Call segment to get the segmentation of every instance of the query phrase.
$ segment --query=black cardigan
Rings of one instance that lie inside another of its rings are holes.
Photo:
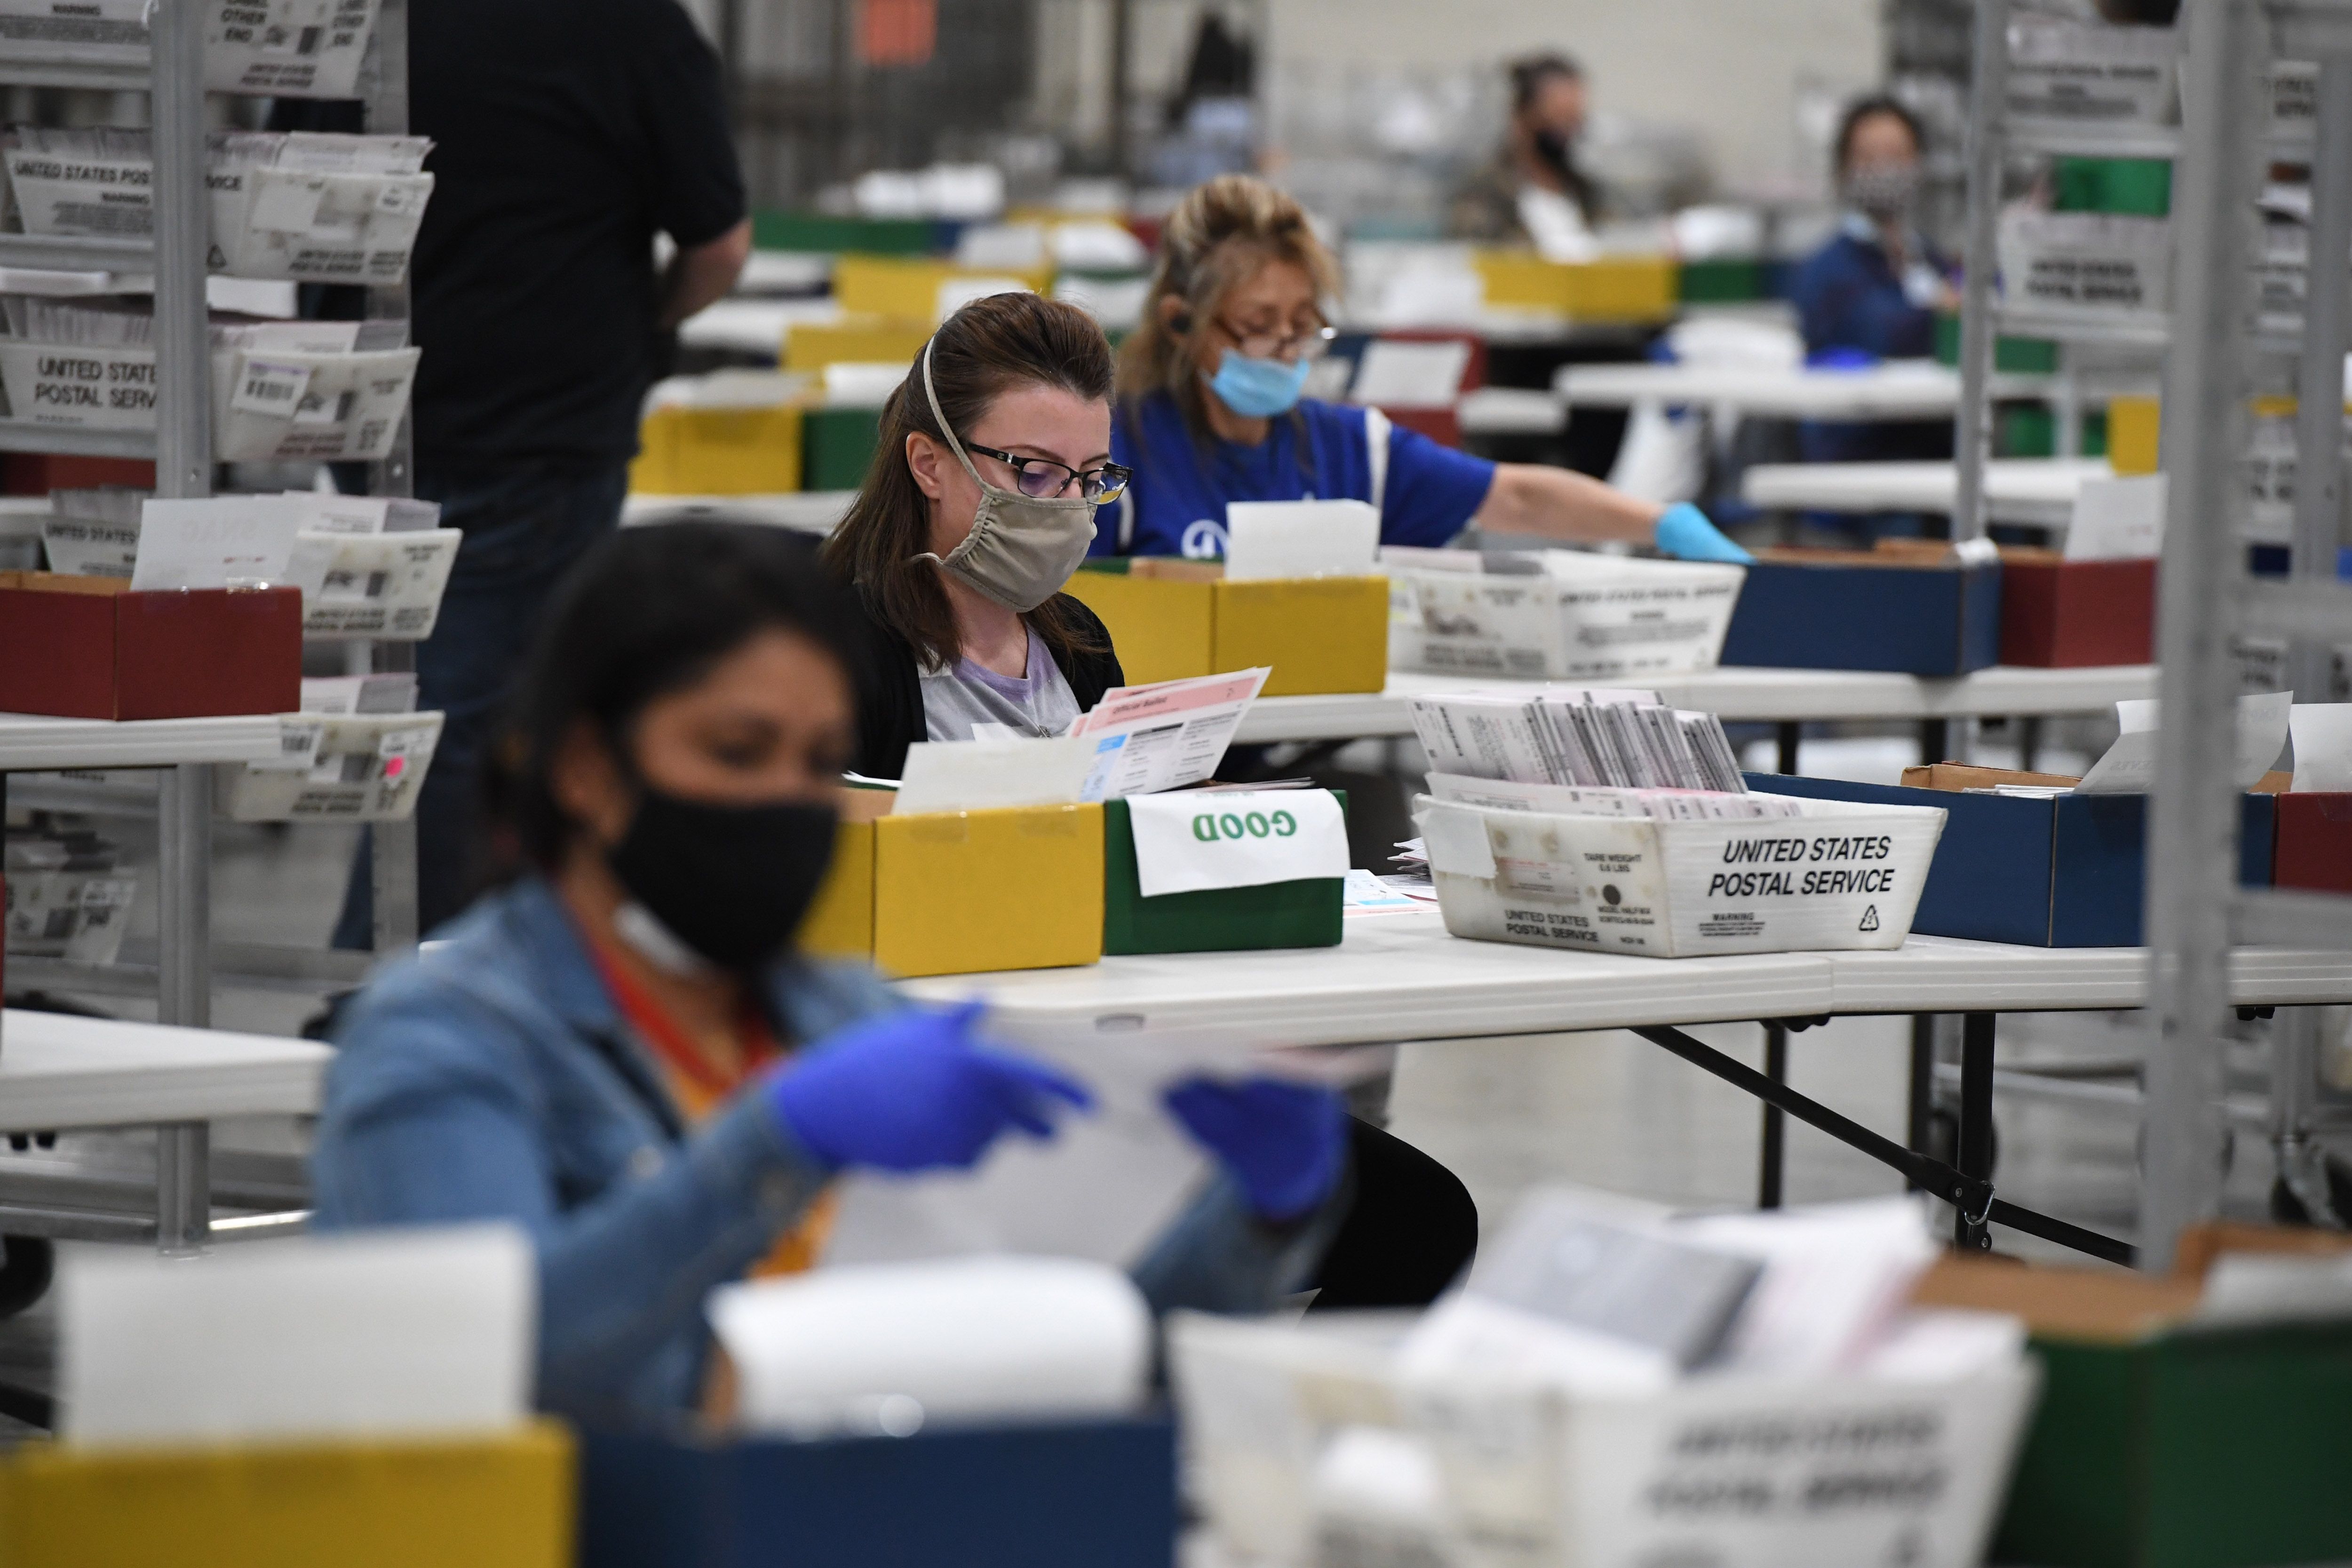
[[[928,738],[918,660],[910,643],[875,616],[863,592],[855,595],[866,619],[870,648],[855,675],[858,710],[858,750],[854,770],[869,777],[896,780],[902,775],[908,745]],[[1082,712],[1090,710],[1109,689],[1126,683],[1108,630],[1087,605],[1065,594],[1055,597],[1062,611],[1100,647],[1101,652],[1054,652],[1054,657]]]

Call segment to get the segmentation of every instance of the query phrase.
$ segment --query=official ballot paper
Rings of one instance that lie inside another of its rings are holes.
[[[1080,798],[1092,802],[1181,788],[1208,779],[1217,767],[1242,720],[1272,671],[1269,666],[1237,672],[1115,689],[1071,725],[1068,735],[1092,738],[1094,760]]]

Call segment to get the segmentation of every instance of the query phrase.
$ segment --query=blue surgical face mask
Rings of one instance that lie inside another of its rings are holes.
[[[1295,363],[1247,356],[1230,347],[1225,349],[1216,373],[1207,380],[1210,388],[1233,413],[1247,418],[1269,418],[1287,413],[1299,402],[1312,365],[1305,357]]]

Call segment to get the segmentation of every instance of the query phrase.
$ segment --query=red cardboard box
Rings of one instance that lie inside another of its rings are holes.
[[[2278,794],[2273,883],[2279,889],[2352,893],[2352,793],[2309,792]]]
[[[0,710],[100,720],[131,720],[290,712],[299,708],[302,602],[296,587],[133,593],[123,580],[29,573],[0,573]]]
[[[2008,549],[2001,552],[2003,575],[2000,662],[2009,666],[2066,668],[2146,664],[2154,661],[2157,562],[2154,558],[2067,562],[2050,550]]]

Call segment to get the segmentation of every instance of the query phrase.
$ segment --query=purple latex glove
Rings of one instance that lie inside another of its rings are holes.
[[[1348,1122],[1341,1097],[1328,1088],[1268,1079],[1233,1081],[1197,1077],[1171,1088],[1162,1098],[1167,1110],[1233,1173],[1252,1208],[1261,1218],[1278,1223],[1297,1219],[1323,1203],[1338,1184],[1345,1162]]]
[[[1065,1105],[1091,1110],[1094,1098],[1082,1084],[1042,1064],[981,1042],[974,1028],[982,1006],[975,1002],[945,1010],[911,1007],[866,1019],[826,1037],[779,1069],[765,1087],[771,1108],[786,1131],[816,1158],[834,1168],[855,1166],[901,1172],[970,1167],[1006,1131],[1017,1130],[1044,1140],[1055,1135],[1054,1114]]]

